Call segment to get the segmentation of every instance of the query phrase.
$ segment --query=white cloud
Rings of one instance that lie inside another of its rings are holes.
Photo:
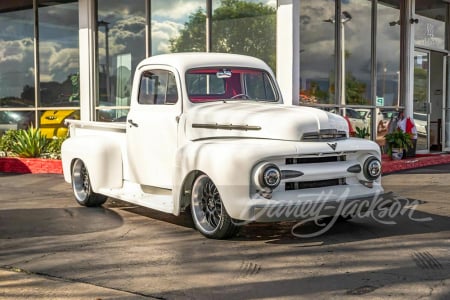
[[[166,21],[162,22],[152,21],[152,54],[169,53],[170,51],[170,44],[169,40],[174,38],[178,36],[179,31],[183,28],[183,25],[175,22],[170,21]]]
[[[0,40],[0,98],[14,96],[19,97],[25,85],[34,85],[33,50],[33,41],[29,38],[25,38],[20,40],[8,41]]]
[[[157,1],[159,2],[154,1],[152,4],[152,16],[158,18],[165,18],[173,20],[180,20],[184,23],[188,18],[190,14],[196,11],[200,8],[205,9],[205,1],[203,0],[188,1],[178,0],[171,0],[167,1]]]

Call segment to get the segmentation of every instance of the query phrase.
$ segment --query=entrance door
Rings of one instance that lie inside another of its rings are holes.
[[[423,50],[416,50],[414,53],[414,84],[413,101],[414,99],[413,108],[413,115],[418,135],[416,152],[429,152],[429,133],[430,103],[430,52]]]

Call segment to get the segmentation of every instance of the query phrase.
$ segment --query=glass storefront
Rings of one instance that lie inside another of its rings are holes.
[[[148,55],[189,51],[206,51],[236,53],[260,57],[276,71],[276,40],[277,2],[266,0],[177,0],[159,1],[137,0],[84,0],[79,2],[71,0],[24,0],[18,2],[3,0],[0,9],[0,126],[21,128],[31,124],[51,128],[58,119],[61,127],[66,117],[80,118],[80,71],[79,61],[80,7],[94,9],[95,21],[90,25],[95,32],[95,48],[93,52],[94,95],[85,101],[95,100],[95,119],[101,121],[123,121],[128,112],[131,97],[132,75],[138,63]],[[400,52],[401,30],[401,0],[368,0],[299,0],[299,62],[299,96],[301,105],[317,106],[329,110],[340,111],[354,119],[352,123],[372,127],[371,114],[375,113],[383,117],[395,116],[395,109],[410,105],[401,96],[400,78],[412,74],[401,74],[401,60],[408,57]],[[416,50],[432,51],[430,66],[434,66],[433,61],[436,52],[447,54],[448,2],[440,0],[414,0],[415,16],[412,20]],[[414,112],[429,113],[423,103],[438,100],[416,98],[421,89],[416,89],[412,100]],[[439,88],[427,86],[431,98],[439,98]],[[430,123],[438,122],[436,114],[427,116]],[[418,67],[414,73],[417,80],[414,87],[421,82]],[[36,17],[38,27],[34,28]],[[416,66],[422,61],[419,57]]]
[[[18,10],[4,12],[0,12],[0,44],[0,107],[34,107],[34,54],[34,28],[33,1],[29,0],[26,6],[22,7]]]
[[[211,36],[212,40],[211,52],[222,52],[248,55],[257,57],[263,60],[275,71],[276,67],[276,7],[275,3],[261,0],[257,1],[213,1],[212,10],[212,32]]]
[[[56,1],[46,1],[40,0],[38,10],[39,26],[39,67],[40,89],[40,101],[39,106],[48,107],[70,106],[79,107],[79,88],[78,84],[79,68],[78,17],[78,2]]]
[[[206,1],[202,0],[186,1],[169,0],[167,1],[152,1],[151,10],[151,35],[152,47],[151,54],[154,55],[165,53],[178,52],[193,52],[206,51]]]
[[[314,1],[300,1],[300,8],[300,103],[305,105],[324,104],[335,104],[335,100],[334,96],[335,92],[334,80],[335,76],[335,30],[332,22],[323,22],[327,19],[331,21],[335,13],[335,1],[323,0],[318,0]]]
[[[400,83],[401,71],[401,59],[407,56],[401,54],[400,0],[381,0],[377,1],[355,0],[350,1],[336,0],[302,0],[300,4],[300,104],[318,107],[335,112],[339,111],[348,118],[353,131],[358,132],[357,128],[368,128],[373,138],[383,147],[385,134],[391,118],[396,116],[397,110],[405,105],[401,97]],[[336,18],[336,12],[341,16]],[[374,125],[377,130],[372,130]],[[377,116],[372,120],[373,115]]]
[[[400,100],[400,0],[392,1],[378,1],[377,10],[377,45],[376,49],[377,61],[377,91],[376,95],[380,106],[395,106],[397,107],[405,105]]]
[[[139,62],[145,58],[145,1],[107,0],[98,0],[97,5],[98,9],[97,16],[98,73],[99,87],[99,93],[96,105],[96,112],[97,120],[106,121],[112,121],[121,120],[126,116],[127,108],[130,104],[132,80],[133,73]]]
[[[2,29],[0,36],[0,108],[11,108],[11,110],[0,110],[0,134],[8,129],[24,129],[31,125],[59,127],[64,127],[64,119],[79,110],[79,86],[77,80],[79,75],[78,14],[78,1],[37,1],[38,7],[33,9],[33,1],[9,2],[3,1],[0,5],[0,25]],[[39,96],[36,102],[36,75],[39,79]],[[35,54],[39,57],[37,73],[35,67]],[[36,16],[38,27],[35,33],[34,22]],[[68,114],[60,107],[69,107]],[[38,43],[33,44],[37,33]],[[54,133],[48,133],[47,137],[51,138]]]
[[[17,7],[12,4],[7,5],[6,3],[0,4],[0,36],[0,107],[5,108],[23,108],[28,107],[33,108],[35,105],[34,60],[34,21],[33,5],[31,0],[27,1],[20,1],[24,4]],[[15,118],[9,118],[5,117],[0,121],[14,124]],[[34,117],[31,119],[34,124]],[[10,114],[15,114],[12,110]]]
[[[371,105],[371,50],[372,46],[371,39],[371,31],[372,1],[362,0],[355,0],[351,1],[342,1],[341,6],[342,13],[341,22],[341,42],[343,77],[345,80],[345,98],[341,101],[347,105]]]

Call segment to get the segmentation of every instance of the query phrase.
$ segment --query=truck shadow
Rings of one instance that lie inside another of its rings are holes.
[[[108,230],[122,226],[123,222],[122,218],[115,212],[111,210],[103,208],[92,208],[88,209],[81,207],[70,207],[66,208],[45,208],[0,210],[0,238],[5,239],[24,238],[48,236],[52,236],[71,235],[103,231]]]
[[[448,217],[421,211],[419,206],[427,202],[419,200],[403,198],[391,210],[377,211],[347,220],[338,219],[334,220],[318,220],[287,222],[263,223],[251,223],[243,225],[238,234],[231,240],[238,241],[252,241],[270,244],[296,244],[301,247],[310,246],[340,244],[355,241],[361,241],[389,237],[415,234],[434,233],[448,230],[450,226],[450,218]],[[123,206],[123,210],[143,216],[187,228],[193,228],[193,234],[201,234],[194,231],[194,225],[189,212],[182,213],[179,217],[138,206]],[[414,202],[418,207],[411,207]]]
[[[402,202],[403,206],[391,211],[375,211],[359,217],[355,217],[349,220],[338,219],[328,220],[316,220],[293,222],[288,222],[273,224],[254,224],[244,227],[237,239],[246,240],[253,240],[255,236],[269,244],[296,244],[303,247],[322,245],[331,245],[390,237],[444,232],[449,230],[450,226],[450,218],[447,216],[439,215],[419,210],[420,206],[413,208],[407,203],[413,203],[414,199],[405,199],[409,202]],[[423,204],[425,201],[417,201],[417,203]],[[270,235],[261,236],[263,232]],[[271,236],[271,240],[266,238]]]
[[[194,228],[194,224],[190,215],[190,211],[183,212],[178,216],[144,207],[132,204],[116,199],[109,198],[109,199],[106,203],[106,207],[111,208],[117,208],[125,211],[143,216],[157,220],[166,222],[175,225],[188,228]]]

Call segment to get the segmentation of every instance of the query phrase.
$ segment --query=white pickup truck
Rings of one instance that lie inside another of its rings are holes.
[[[195,226],[205,237],[220,239],[233,236],[244,222],[268,222],[301,218],[299,211],[305,213],[312,204],[325,203],[327,209],[339,203],[372,199],[384,192],[381,183],[381,167],[379,146],[371,141],[349,137],[347,122],[340,116],[317,109],[285,105],[271,69],[259,59],[240,55],[212,53],[181,53],[155,56],[144,60],[139,64],[135,73],[129,112],[125,123],[107,123],[88,121],[68,120],[70,136],[62,145],[62,159],[65,180],[72,184],[75,197],[79,204],[86,206],[100,206],[110,197],[176,215],[190,208]],[[325,214],[333,215],[337,211],[329,210]]]

